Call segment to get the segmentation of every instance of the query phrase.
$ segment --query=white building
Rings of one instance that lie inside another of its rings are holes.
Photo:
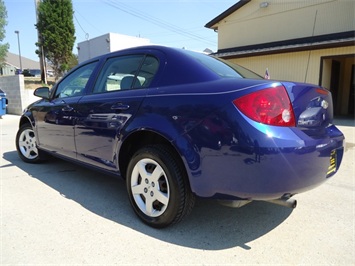
[[[108,33],[101,36],[78,43],[78,59],[79,63],[83,62],[87,60],[103,54],[123,49],[138,46],[147,45],[151,44],[149,39],[141,38],[119,34],[113,33]]]

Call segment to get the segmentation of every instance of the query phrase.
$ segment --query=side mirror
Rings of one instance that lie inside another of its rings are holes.
[[[38,88],[34,91],[34,95],[44,99],[49,99],[49,88],[47,87],[40,87]]]

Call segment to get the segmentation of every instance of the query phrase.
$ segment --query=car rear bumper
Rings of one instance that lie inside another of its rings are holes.
[[[191,171],[190,182],[193,192],[202,197],[210,197],[224,199],[269,200],[303,192],[311,189],[321,184],[336,173],[341,163],[344,151],[344,135],[334,126],[329,126],[326,130],[326,134],[321,138],[311,138],[297,128],[274,128],[254,123],[254,132],[248,135],[244,132],[237,137],[237,131],[233,135],[234,141],[229,145],[223,145],[218,149],[200,147],[200,167]]]

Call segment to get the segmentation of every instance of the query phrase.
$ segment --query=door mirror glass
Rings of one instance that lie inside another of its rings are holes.
[[[41,98],[45,99],[49,99],[49,88],[47,87],[40,87],[38,88],[34,91],[34,95]]]

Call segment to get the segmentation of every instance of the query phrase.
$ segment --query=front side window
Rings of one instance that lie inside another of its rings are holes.
[[[78,96],[83,95],[85,88],[90,77],[97,64],[97,61],[90,63],[79,68],[67,76],[63,78],[63,80],[59,83],[55,92],[54,98],[60,98]]]
[[[105,64],[102,70],[94,89],[94,93],[101,93],[115,91],[119,91],[142,88],[149,86],[158,68],[158,60],[154,57],[142,55],[127,55],[129,56],[124,56],[109,58]]]

